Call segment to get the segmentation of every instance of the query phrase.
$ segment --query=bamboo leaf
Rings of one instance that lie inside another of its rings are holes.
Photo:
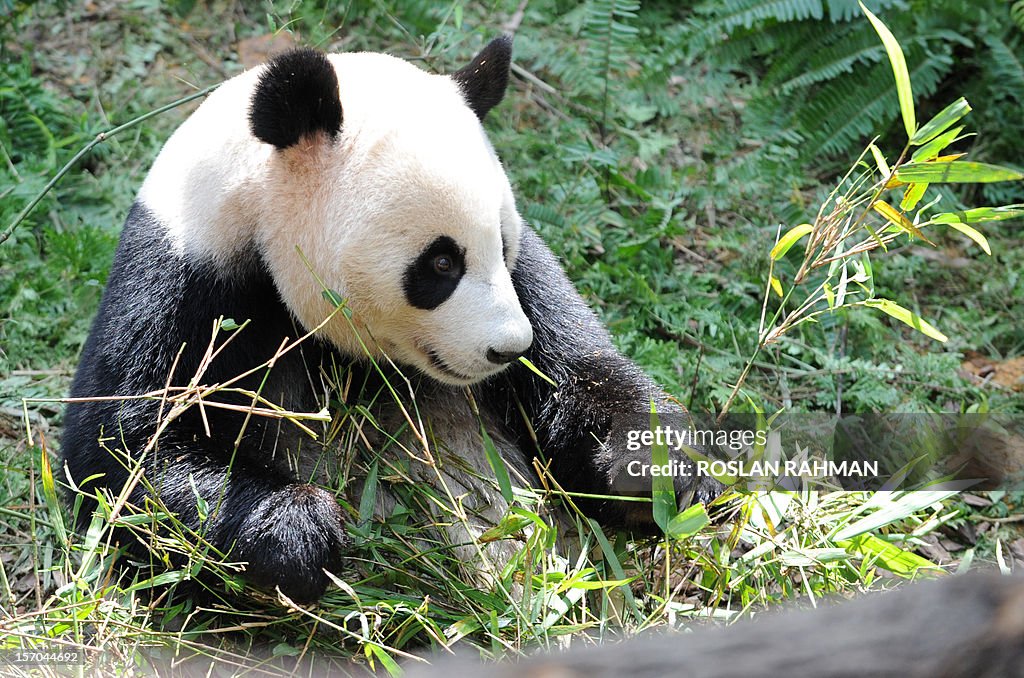
[[[404,671],[390,655],[381,647],[368,641],[364,646],[364,651],[368,659],[371,668],[375,668],[373,660],[376,658],[387,672],[389,676],[396,677],[403,675]]]
[[[878,167],[884,178],[888,179],[891,174],[891,170],[880,150],[874,143],[869,144],[869,148]]]
[[[780,280],[776,276],[772,275],[770,280],[771,288],[781,299],[784,295]]]
[[[64,546],[67,542],[68,537],[61,509],[61,504],[58,498],[55,484],[45,439],[41,441],[40,450],[41,471],[44,499],[58,541]]]
[[[678,512],[678,505],[675,495],[673,478],[669,475],[665,475],[652,473],[652,483],[653,517],[657,525],[662,529],[663,533],[668,534],[670,522]],[[656,443],[651,446],[652,467],[668,468],[668,452],[667,445],[659,435],[660,444]],[[652,399],[650,405],[650,431],[657,431],[660,425],[655,403]]]
[[[904,211],[912,210],[918,203],[928,187],[928,183],[913,183],[908,185],[900,204],[900,209]]]
[[[513,502],[513,493],[510,479],[507,468],[504,461],[497,450],[495,445],[481,422],[481,432],[486,458],[494,473],[503,498],[510,504]]]
[[[872,204],[872,208],[894,225],[916,237],[920,238],[932,244],[915,225],[900,212],[886,202],[879,200]]]
[[[965,98],[961,97],[945,108],[917,131],[910,139],[910,145],[920,145],[928,142],[942,133],[972,110]]]
[[[913,312],[887,299],[871,299],[859,303],[872,308],[876,308],[928,336],[941,342],[946,342],[949,338],[932,325]]]
[[[1024,204],[1015,204],[997,207],[982,207],[970,209],[963,211],[943,213],[936,215],[930,219],[930,223],[944,224],[961,223],[981,223],[1016,218],[1024,216]]]
[[[592,518],[588,518],[592,533],[600,546],[604,558],[614,576],[621,580],[627,579],[624,569],[613,547],[604,533],[604,529]],[[623,586],[621,590],[627,604],[635,619],[639,622],[643,622],[644,616],[629,586]]]
[[[518,514],[510,512],[501,518],[498,524],[483,532],[477,539],[482,543],[487,543],[501,539],[512,535],[519,534],[522,530],[533,522],[531,518]]]
[[[861,269],[864,273],[866,277],[866,286],[870,297],[874,295],[873,272],[873,267],[870,260],[869,252],[863,251],[860,255],[860,261]]]
[[[875,503],[881,508],[873,513],[841,527],[829,536],[837,542],[853,538],[859,535],[876,530],[904,519],[923,509],[958,493],[958,490],[918,490],[899,495],[889,492],[880,492],[875,495]]]
[[[849,540],[842,540],[836,543],[851,552],[858,553],[873,559],[875,563],[899,576],[908,577],[916,575],[920,569],[940,569],[935,563],[873,535],[865,534],[853,538]]]
[[[364,482],[363,490],[361,496],[358,510],[359,514],[359,525],[364,526],[368,525],[372,517],[376,502],[378,482],[378,464],[375,460],[371,465]]]
[[[685,510],[680,512],[669,521],[666,533],[669,537],[680,540],[692,537],[711,522],[702,503],[697,503],[690,506]]]
[[[559,385],[551,378],[544,373],[529,360],[526,358],[521,356],[518,360],[522,364],[556,389]]]
[[[916,122],[911,84],[908,70],[903,52],[898,42],[886,25],[865,7],[863,3],[858,0],[861,9],[878,34],[886,50],[894,73],[901,112],[908,138],[913,138],[917,127]]]
[[[971,226],[958,222],[948,222],[950,227],[964,234],[980,246],[986,254],[991,255],[991,250],[988,242],[985,236]]]
[[[911,162],[922,162],[934,159],[950,144],[956,139],[965,126],[960,126],[936,137],[923,145],[914,152],[911,157]]]
[[[785,233],[779,240],[772,249],[770,255],[773,260],[779,260],[789,251],[796,242],[813,231],[813,225],[804,223],[794,227]]]
[[[897,169],[895,175],[898,180],[907,183],[923,182],[930,183],[984,183],[1002,181],[1012,181],[1024,179],[1024,174],[1011,168],[978,162],[958,161],[943,162],[933,161],[931,162],[910,163]]]

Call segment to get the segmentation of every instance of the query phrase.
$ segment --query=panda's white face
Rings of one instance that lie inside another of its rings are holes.
[[[229,277],[256,249],[269,271],[285,304],[308,330],[318,326],[334,310],[323,294],[322,284],[346,299],[351,319],[338,312],[319,332],[347,355],[384,354],[448,384],[471,384],[497,372],[531,345],[532,331],[509,276],[516,263],[522,225],[506,176],[481,127],[480,118],[501,99],[507,81],[511,45],[500,38],[486,47],[468,67],[450,76],[434,75],[388,55],[364,53],[325,56],[307,49],[285,54],[222,85],[175,133],[159,155],[140,192],[140,200],[165,227],[176,254],[213,265]]]
[[[403,61],[379,54],[330,55],[339,82],[344,120],[336,136],[316,132],[269,156],[256,237],[285,301],[306,327],[315,327],[331,309],[298,251],[325,285],[346,299],[359,337],[340,313],[321,332],[347,353],[358,355],[365,347],[449,384],[470,384],[497,373],[531,346],[532,329],[513,287],[510,272],[515,264],[522,227],[509,182],[478,121],[452,78],[429,74]]]

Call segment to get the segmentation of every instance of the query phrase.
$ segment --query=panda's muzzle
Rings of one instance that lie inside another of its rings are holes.
[[[487,349],[486,356],[487,360],[492,363],[497,365],[501,365],[509,363],[517,359],[525,353],[525,349],[521,351],[499,351],[492,347]]]
[[[473,377],[457,372],[447,365],[440,357],[434,349],[423,349],[433,367],[443,373],[460,381],[471,382],[476,381]]]

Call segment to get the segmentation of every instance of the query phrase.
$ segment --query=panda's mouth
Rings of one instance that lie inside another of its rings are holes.
[[[461,373],[451,368],[443,361],[435,350],[431,348],[424,348],[420,347],[427,357],[431,365],[440,372],[448,376],[461,382],[472,383],[479,379]]]

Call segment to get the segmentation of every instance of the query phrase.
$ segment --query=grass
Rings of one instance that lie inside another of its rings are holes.
[[[94,148],[0,247],[0,604],[0,643],[7,647],[60,646],[81,651],[107,669],[130,673],[216,658],[225,673],[281,673],[309,661],[347,671],[367,665],[392,672],[409,654],[447,647],[492,657],[629,636],[646,628],[711,620],[728,624],[788,599],[812,606],[824,595],[858,593],[917,576],[987,565],[1011,569],[1024,558],[1021,491],[974,494],[807,492],[735,496],[709,511],[722,519],[663,540],[633,541],[624,534],[607,534],[568,508],[569,524],[556,522],[546,507],[573,501],[556,487],[517,492],[514,512],[477,543],[448,544],[432,523],[467,520],[460,498],[441,482],[413,482],[410,468],[421,454],[400,431],[386,431],[394,455],[366,442],[359,432],[373,430],[374,394],[365,394],[358,407],[331,404],[332,421],[302,420],[338,458],[329,482],[351,518],[356,550],[339,586],[310,608],[242,586],[238,566],[156,507],[134,507],[112,494],[86,534],[70,531],[72,508],[56,500],[60,405],[106,278],[120,224],[158,147],[189,111],[186,106],[153,118]],[[685,61],[686,17],[665,2],[634,11],[628,3],[589,2],[577,7],[530,2],[518,16],[514,88],[487,124],[516,188],[522,213],[559,255],[571,276],[609,326],[619,347],[696,412],[719,412],[758,343],[766,272],[779,226],[810,222],[835,182],[744,126],[742,108],[757,84],[705,63]],[[400,2],[340,6],[271,2],[253,11],[240,4],[141,1],[130,5],[18,5],[1,24],[0,226],[6,226],[75,152],[98,134],[239,72],[237,41],[285,28],[324,48],[387,50],[443,72],[458,66],[520,8],[518,4],[431,6]],[[992,260],[955,232],[936,235],[938,259],[914,241],[893,246],[873,273],[876,293],[910,306],[951,338],[943,345],[868,309],[842,309],[795,328],[758,353],[733,411],[964,412],[975,409],[1021,414],[1024,396],[959,374],[962,353],[977,350],[997,364],[1023,351],[1024,246],[1010,221],[986,226]],[[154,561],[182,556],[183,564],[151,571],[122,570],[108,541],[114,525],[131,528],[153,545]],[[482,560],[495,543],[516,546],[481,579]],[[400,498],[386,515],[371,516],[377,491]],[[176,394],[182,405],[196,406],[193,394]]]

